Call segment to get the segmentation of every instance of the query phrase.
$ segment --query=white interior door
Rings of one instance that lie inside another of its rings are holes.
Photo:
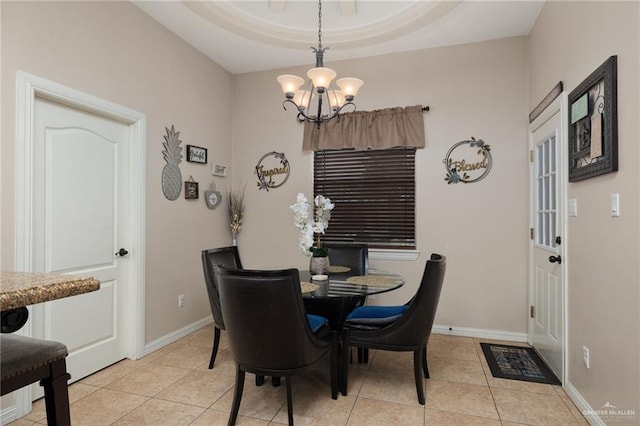
[[[530,126],[533,157],[531,178],[532,204],[532,266],[531,278],[532,330],[530,338],[532,344],[562,382],[564,371],[565,325],[565,293],[564,232],[564,182],[563,141],[564,135],[562,98],[557,98]]]
[[[99,291],[33,306],[31,317],[34,337],[62,342],[67,345],[69,352],[67,363],[73,382],[126,357],[124,320],[129,257],[120,257],[115,254],[120,248],[131,249],[129,214],[129,126],[102,116],[37,97],[34,104],[33,239],[33,271],[65,273],[93,276],[102,282]]]

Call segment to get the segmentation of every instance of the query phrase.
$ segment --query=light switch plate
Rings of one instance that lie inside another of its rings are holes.
[[[577,199],[569,199],[569,214],[568,212],[569,217],[577,217],[578,214],[577,209]]]
[[[619,217],[620,215],[619,194],[617,193],[613,193],[615,194],[611,194],[611,216],[614,217]]]

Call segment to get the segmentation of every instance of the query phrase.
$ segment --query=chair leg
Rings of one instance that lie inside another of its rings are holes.
[[[337,373],[338,371],[338,355],[337,357],[338,347],[335,334],[334,332],[333,337],[334,343],[333,347],[330,352],[330,373],[331,391],[331,395],[332,399],[336,400],[338,395]],[[344,356],[346,359],[346,354]]]
[[[263,385],[265,381],[265,377],[262,375],[257,375],[256,374],[255,379],[256,386],[261,386]]]
[[[291,376],[287,374],[286,379],[286,388],[287,398],[288,420],[288,424],[291,426],[295,425],[294,424],[293,415],[292,394],[291,381]]]
[[[425,403],[425,399],[423,385],[423,381],[421,371],[421,360],[423,352],[422,347],[414,351],[414,374],[419,403],[423,406]]]
[[[71,376],[66,372],[66,360],[63,358],[51,363],[49,369],[49,377],[40,381],[40,385],[44,387],[47,424],[53,425],[66,426],[70,425],[70,417],[68,387],[68,380]]]
[[[236,365],[236,382],[233,402],[232,404],[232,408],[228,422],[228,426],[234,426],[236,422],[242,397],[243,390],[245,378],[245,371],[241,370],[239,365]]]
[[[429,372],[428,369],[427,356],[427,352],[426,343],[423,347],[422,354],[422,364],[423,368],[424,376],[426,379],[430,378]]]
[[[279,387],[281,384],[281,377],[277,376],[273,376],[272,379],[272,387]]]
[[[342,362],[340,368],[340,375],[341,377],[340,382],[341,392],[343,396],[347,396],[348,381],[349,357],[347,357],[345,351],[350,351],[349,340],[349,331],[344,329],[342,339]]]
[[[214,327],[214,341],[209,365],[208,369],[213,369],[214,364],[217,354],[219,347],[220,339],[221,335],[221,331],[218,327]]]

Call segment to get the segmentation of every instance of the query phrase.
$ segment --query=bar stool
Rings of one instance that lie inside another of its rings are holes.
[[[47,424],[52,425],[70,425],[70,417],[67,381],[70,377],[66,370],[66,363],[65,359],[68,354],[67,348],[63,343],[35,339],[27,337],[9,334],[0,334],[0,373],[1,377],[0,388],[1,396],[38,381],[44,387]]]

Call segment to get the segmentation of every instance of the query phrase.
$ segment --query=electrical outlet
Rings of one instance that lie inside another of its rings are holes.
[[[589,349],[585,346],[583,346],[583,361],[586,368],[589,369],[590,367],[590,353]]]
[[[178,307],[180,308],[184,307],[185,302],[185,298],[184,294],[180,294],[178,297]]]

